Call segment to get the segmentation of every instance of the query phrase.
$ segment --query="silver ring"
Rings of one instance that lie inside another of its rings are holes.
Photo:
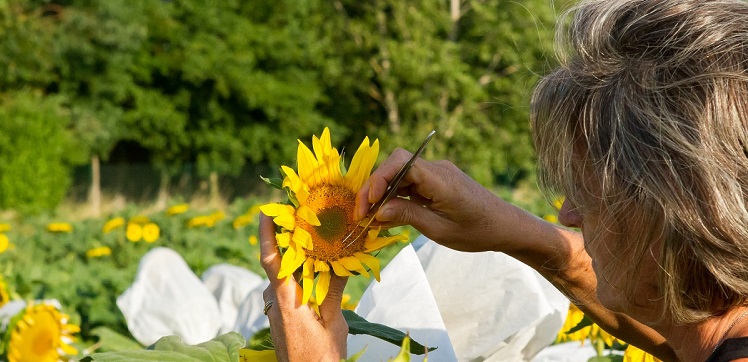
[[[264,306],[263,311],[264,315],[267,315],[269,310],[272,306],[273,305],[273,301],[271,300],[272,301],[267,301]]]

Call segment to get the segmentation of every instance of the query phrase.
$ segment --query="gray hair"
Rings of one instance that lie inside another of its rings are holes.
[[[560,67],[539,81],[532,100],[532,121],[540,171],[539,183],[550,191],[564,194],[583,211],[604,215],[605,226],[617,232],[619,245],[628,251],[630,264],[628,294],[633,301],[637,264],[649,252],[659,261],[658,291],[665,307],[661,315],[677,323],[697,322],[748,302],[748,3],[737,0],[586,0],[566,13],[557,33]]]

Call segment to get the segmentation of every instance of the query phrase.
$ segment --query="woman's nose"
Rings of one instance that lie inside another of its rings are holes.
[[[569,227],[582,228],[582,216],[577,207],[567,199],[565,199],[559,211],[558,219],[561,224],[565,226]]]

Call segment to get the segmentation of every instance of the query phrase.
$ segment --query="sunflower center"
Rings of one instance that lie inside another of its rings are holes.
[[[352,255],[356,252],[360,251],[364,248],[365,235],[347,246],[343,244],[343,239],[356,228],[356,223],[353,218],[355,203],[355,193],[344,186],[323,184],[311,189],[307,202],[308,207],[314,211],[320,222],[320,226],[311,226],[299,217],[296,223],[311,234],[314,248],[305,252],[316,260],[331,261],[344,257]],[[355,233],[346,241],[347,245],[359,233]]]

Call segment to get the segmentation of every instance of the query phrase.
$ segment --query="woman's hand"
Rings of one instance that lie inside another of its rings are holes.
[[[468,251],[485,251],[490,250],[501,251],[521,245],[511,245],[521,240],[522,222],[537,221],[523,211],[500,199],[468,176],[449,161],[439,161],[433,162],[417,159],[402,181],[398,194],[409,198],[394,198],[387,202],[376,215],[376,221],[380,224],[391,226],[408,224],[413,226],[430,239],[455,250]],[[398,148],[375,171],[357,194],[357,215],[359,219],[364,217],[370,205],[383,197],[388,183],[413,154]]]
[[[347,279],[332,274],[329,290],[324,302],[319,308],[320,316],[309,306],[301,303],[302,297],[302,290],[292,275],[287,280],[277,278],[281,263],[281,257],[278,251],[273,221],[270,217],[260,214],[259,234],[261,245],[261,263],[268,276],[270,284],[263,294],[264,301],[273,303],[266,312],[270,323],[270,330],[278,361],[339,361],[346,358],[347,351],[346,342],[348,327],[340,308],[343,292]]]

